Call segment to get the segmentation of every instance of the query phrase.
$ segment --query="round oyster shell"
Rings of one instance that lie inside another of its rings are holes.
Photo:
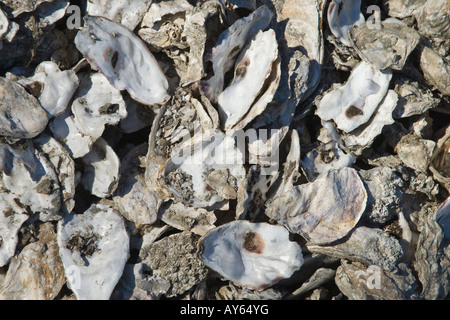
[[[93,67],[103,73],[110,83],[119,90],[127,90],[132,97],[141,103],[150,104],[163,104],[169,99],[168,90],[168,82],[158,63],[142,41],[127,28],[119,24],[102,17],[87,16],[85,19],[85,27],[77,33],[75,40],[75,44]]]
[[[226,278],[245,287],[262,290],[273,285],[282,279],[289,278],[293,272],[299,269],[303,263],[303,257],[300,246],[296,243],[289,241],[289,233],[285,228],[264,223],[253,223],[243,220],[238,220],[220,226],[210,231],[199,240],[201,259],[207,266],[216,271]]]
[[[0,77],[0,96],[2,97],[0,101],[0,135],[21,139],[32,138],[36,136],[44,130],[48,122],[46,113],[38,101],[21,86],[15,82],[2,77]]]
[[[58,239],[59,251],[63,264],[69,287],[74,293],[78,300],[104,300],[109,299],[113,290],[121,276],[129,254],[129,239],[123,219],[116,210],[101,204],[95,204],[82,214],[69,214],[58,225]]]

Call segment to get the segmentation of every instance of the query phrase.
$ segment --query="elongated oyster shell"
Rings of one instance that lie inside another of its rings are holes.
[[[23,223],[28,219],[28,216],[25,209],[14,201],[16,195],[4,193],[3,190],[0,194],[0,267],[5,266],[14,255],[18,240],[18,232]]]
[[[15,82],[2,77],[0,77],[0,95],[2,98],[0,102],[0,135],[16,138],[32,138],[36,136],[45,129],[48,122],[46,113],[37,100],[37,99],[30,94],[21,86]]]
[[[113,199],[119,210],[124,217],[139,224],[151,224],[155,222],[157,218],[158,209],[162,201],[157,198],[155,193],[148,188],[144,180],[144,173],[145,169],[140,167],[139,157],[145,155],[149,146],[145,143],[137,146],[130,150],[126,156],[121,161],[122,165],[120,168],[120,176],[117,189],[114,193]]]
[[[31,92],[35,93],[42,107],[47,113],[49,118],[54,117],[64,112],[79,84],[78,78],[73,70],[68,70],[61,71],[55,62],[46,61],[38,65],[33,76],[29,78],[19,80],[18,83],[22,85]]]
[[[388,90],[389,83],[392,76],[392,72],[387,70],[385,71],[380,71],[370,64],[363,61],[353,70],[346,84],[325,94],[319,103],[316,113],[323,120],[329,120],[333,119],[338,128],[346,132],[350,132],[368,121],[386,94]]]
[[[233,67],[235,59],[250,39],[254,38],[258,31],[263,30],[268,26],[272,18],[273,14],[266,6],[262,6],[246,17],[242,18],[237,21],[229,28],[222,33],[219,38],[216,45],[212,51],[210,60],[212,64],[214,75],[210,78],[201,82],[201,90],[208,98],[212,102],[217,102],[218,95],[223,91],[225,73]]]
[[[238,220],[220,226],[212,230],[202,237],[199,242],[201,259],[207,266],[218,272],[227,279],[246,287],[262,290],[273,285],[282,279],[290,277],[294,271],[298,270],[303,263],[303,257],[300,246],[296,243],[289,241],[289,232],[281,226],[276,226],[265,223],[253,223],[243,220]]]
[[[343,44],[347,46],[351,46],[350,38],[348,32],[352,26],[361,25],[365,21],[364,17],[360,11],[361,0],[332,0],[328,8],[328,22],[330,29],[334,36],[340,40]]]
[[[234,77],[230,85],[218,96],[219,112],[224,123],[225,130],[231,129],[249,113],[252,113],[252,118],[245,120],[246,124],[263,111],[268,102],[272,100],[274,92],[277,88],[277,84],[273,87],[271,98],[267,99],[266,103],[260,106],[257,112],[255,106],[257,98],[264,90],[264,85],[267,80],[273,82],[279,81],[279,76],[274,79],[270,77],[273,68],[277,69],[275,62],[278,56],[278,46],[273,29],[265,32],[259,31],[255,37],[243,51],[236,61]]]
[[[92,194],[102,198],[112,195],[116,189],[118,184],[119,178],[120,161],[113,149],[111,148],[103,138],[99,138],[93,145],[91,151],[82,158],[82,160],[85,165],[85,171],[81,179],[81,182],[86,190],[90,191]]]
[[[410,53],[414,50],[418,43],[420,38],[419,33],[413,29],[407,26],[407,24],[395,18],[389,18],[381,22],[381,28],[369,27],[369,22],[364,23],[356,27],[350,29],[350,34],[349,39],[352,45],[357,51],[361,58],[369,62],[379,69],[382,70],[389,68],[396,70],[402,70]]]
[[[117,0],[113,2],[104,0],[89,0],[86,9],[88,15],[95,16],[102,16],[123,25],[132,31],[140,23],[152,1],[142,0]]]
[[[105,125],[114,125],[127,116],[126,105],[119,90],[113,87],[101,73],[91,73],[89,76],[84,78],[77,93],[76,97],[72,104],[71,109],[74,116],[74,121],[77,128],[81,134],[92,137],[94,141],[101,136],[105,128]]]
[[[77,300],[102,300],[109,299],[114,288],[121,276],[129,254],[129,238],[126,231],[123,219],[117,211],[105,205],[95,204],[82,214],[69,214],[58,225],[58,240],[59,250],[69,287],[74,292]]]
[[[317,179],[313,182],[296,186],[292,186],[269,201],[265,214],[288,228],[291,232],[298,233],[312,243],[323,244],[333,242],[345,236],[356,226],[366,207],[367,195],[365,188],[356,171],[351,168],[343,168],[338,170],[331,170],[325,175]]]
[[[0,300],[51,300],[55,298],[65,283],[64,269],[62,263],[59,253],[56,236],[56,231],[54,227],[51,223],[45,223],[39,227],[39,240],[29,244],[22,249],[19,255],[12,259],[5,278],[0,290]]]
[[[105,18],[99,17],[87,16],[85,19],[85,25],[84,29],[80,30],[74,40],[77,47],[91,64],[94,69],[101,71],[114,87],[120,90],[127,90],[132,97],[138,101],[147,104],[163,104],[168,100],[169,96],[167,92],[168,88],[168,83],[166,78],[155,59],[143,42],[128,29],[121,25]]]

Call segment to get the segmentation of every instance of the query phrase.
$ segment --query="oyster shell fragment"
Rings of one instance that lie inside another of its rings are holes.
[[[223,225],[212,230],[202,237],[200,241],[200,255],[203,262],[209,267],[218,272],[227,279],[248,288],[262,290],[273,285],[282,279],[290,277],[294,271],[298,270],[304,262],[300,246],[296,243],[289,241],[289,232],[281,226],[276,226],[265,223],[253,223],[243,220],[238,220]]]
[[[74,40],[77,47],[91,64],[95,70],[102,72],[111,84],[119,90],[127,90],[133,98],[142,103],[149,104],[164,104],[168,99],[168,82],[158,63],[142,41],[128,29],[121,25],[102,17],[87,16],[85,19],[85,25],[84,29],[80,30]]]
[[[348,33],[352,26],[357,26],[363,24],[365,21],[364,17],[360,11],[361,0],[332,0],[328,8],[328,23],[331,31],[336,38],[346,46],[351,46],[350,37]]]
[[[123,219],[116,210],[101,204],[92,205],[84,214],[69,214],[58,225],[58,240],[59,250],[69,287],[74,292],[77,300],[102,300],[109,299],[114,288],[121,276],[129,254],[129,239]]]

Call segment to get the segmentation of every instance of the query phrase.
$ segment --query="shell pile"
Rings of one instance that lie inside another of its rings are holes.
[[[0,299],[328,299],[378,299],[382,300],[449,299],[450,285],[450,4],[441,0],[255,0],[249,1],[227,0],[48,0],[26,1],[0,0]]]

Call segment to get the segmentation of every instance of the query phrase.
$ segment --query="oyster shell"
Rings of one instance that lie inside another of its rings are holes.
[[[397,145],[396,144],[395,150],[399,157],[403,162],[406,165],[418,171],[425,172],[427,171],[430,164],[431,158],[436,145],[434,141],[425,139],[421,139],[416,135],[410,134],[403,136]]]
[[[356,27],[350,29],[349,39],[353,48],[355,48],[361,58],[381,70],[389,68],[396,70],[402,70],[410,53],[413,51],[419,42],[420,37],[419,33],[400,20],[393,18],[388,18],[381,22],[381,28],[377,28],[369,27],[369,22],[364,23]]]
[[[178,151],[171,153],[173,154],[164,167],[158,182],[173,195],[177,199],[196,208],[201,207],[210,207],[219,202],[229,199],[235,199],[237,196],[237,191],[245,176],[245,170],[243,166],[243,156],[240,150],[236,148],[234,139],[218,131],[211,131],[204,134],[199,133],[190,139],[183,148],[183,144]]]
[[[397,239],[380,229],[360,226],[353,231],[344,241],[340,241],[334,244],[325,246],[312,244],[306,244],[307,249],[313,253],[319,253],[328,255],[342,259],[346,259],[362,263],[369,266],[374,265],[382,269],[390,272],[394,272],[398,270],[398,266],[404,254],[402,247]]]
[[[328,18],[328,23],[331,31],[336,38],[346,46],[352,46],[351,42],[350,37],[348,33],[352,26],[357,26],[363,24],[365,21],[364,17],[360,11],[361,0],[332,0],[330,4],[329,4],[327,16]]]
[[[2,96],[0,104],[0,135],[15,138],[23,139],[35,137],[44,130],[48,122],[46,113],[36,98],[30,94],[21,86],[15,82],[2,77],[0,77],[0,96]]]
[[[12,259],[5,278],[0,288],[0,300],[52,300],[57,296],[66,281],[57,243],[56,231],[54,227],[51,223],[46,223],[39,226],[39,240],[29,244],[22,249],[19,255]]]
[[[304,184],[289,188],[269,201],[265,214],[288,228],[291,232],[298,233],[312,243],[324,244],[333,242],[344,237],[355,227],[366,208],[367,194],[364,186],[356,171],[351,168],[343,168],[338,170],[330,170],[323,176],[310,183]]]
[[[8,32],[9,28],[9,21],[6,15],[2,9],[0,7],[0,39],[2,39],[4,35]]]
[[[375,111],[387,93],[390,80],[392,76],[392,72],[387,70],[385,71],[380,71],[370,64],[366,62],[362,61],[352,72],[345,85],[341,86],[330,91],[323,96],[318,105],[316,113],[323,121],[334,120],[338,128],[346,132],[350,132],[367,122]]]
[[[26,210],[14,201],[15,197],[13,194],[4,193],[3,190],[0,194],[0,266],[2,267],[9,263],[9,260],[14,256],[18,240],[18,232],[22,225],[28,218]]]
[[[112,2],[104,0],[91,0],[87,2],[86,11],[88,15],[104,17],[121,24],[130,30],[134,30],[136,27],[142,20],[152,1],[140,0],[121,0]]]
[[[83,79],[75,98],[72,104],[71,108],[75,125],[80,133],[86,136],[90,136],[94,141],[100,137],[105,129],[105,125],[114,125],[127,116],[126,105],[119,90],[113,87],[103,75],[99,73],[92,73]]]
[[[278,82],[280,78],[280,71],[277,71],[278,46],[273,29],[264,32],[259,31],[255,37],[243,51],[236,60],[234,75],[233,79],[229,86],[218,96],[219,113],[225,130],[229,130],[236,126],[241,129],[258,115],[263,112],[268,103],[272,100],[274,94],[278,86]],[[266,87],[272,93],[265,97],[257,98],[263,94]]]
[[[119,180],[120,160],[114,151],[103,138],[98,138],[92,146],[92,150],[82,158],[82,160],[85,166],[85,170],[81,179],[81,182],[85,189],[89,191],[94,195],[101,198],[107,197],[113,194],[117,187]]]
[[[121,161],[122,165],[120,168],[120,176],[117,188],[114,194],[113,199],[119,210],[125,218],[138,224],[151,224],[155,222],[157,218],[158,209],[162,201],[157,198],[155,193],[149,190],[144,180],[144,168],[140,167],[139,157],[144,156],[147,151],[148,146],[146,143],[133,147]]]
[[[57,116],[64,112],[77,88],[79,83],[78,78],[73,70],[69,70],[61,71],[55,62],[45,61],[38,65],[33,76],[31,77],[19,80],[18,83],[22,85],[36,96],[42,107],[46,111],[49,118]]]
[[[6,0],[5,0],[1,2],[8,8],[9,8],[11,15],[15,18],[21,14],[25,12],[30,12],[34,11],[37,7],[46,2],[51,2],[55,0],[38,0],[30,2],[28,1]]]
[[[433,173],[433,177],[439,182],[450,192],[450,164],[450,126],[448,126],[443,137],[438,140],[432,156],[430,160],[431,161],[429,169]]]
[[[211,61],[214,74],[210,79],[201,82],[200,88],[203,94],[213,103],[217,102],[218,97],[223,90],[225,73],[233,67],[235,60],[239,53],[245,46],[260,30],[264,30],[269,24],[273,14],[266,6],[262,6],[246,17],[242,18],[237,21],[229,28],[222,33],[219,38],[216,45],[212,50],[210,61]]]
[[[336,283],[340,290],[351,300],[415,300],[419,298],[417,291],[418,287],[416,280],[411,270],[404,264],[399,265],[399,271],[395,272],[388,272],[374,266],[366,267],[357,263],[350,263],[343,260],[340,267],[336,270]]]
[[[198,236],[189,232],[185,231],[183,232],[171,235],[142,248],[140,254],[143,264],[147,266],[147,274],[152,274],[151,278],[155,279],[159,284],[153,288],[160,290],[166,288],[162,294],[169,298],[182,294],[206,278],[208,270],[199,258],[196,256]]]
[[[129,238],[122,218],[116,210],[105,205],[95,204],[82,214],[69,214],[58,225],[58,239],[59,251],[63,264],[69,288],[73,291],[78,300],[102,300],[109,299],[114,288],[121,276],[129,254]]]
[[[84,29],[79,31],[74,41],[78,49],[82,52],[93,68],[102,72],[111,84],[119,90],[127,90],[132,97],[138,101],[145,104],[163,104],[168,100],[169,96],[167,92],[168,88],[168,83],[166,78],[152,54],[150,53],[144,43],[128,29],[121,25],[102,17],[87,16],[85,19],[85,25]]]
[[[420,57],[420,65],[424,75],[426,81],[439,90],[442,94],[446,95],[450,95],[450,63],[443,58],[437,53],[428,47],[424,47],[422,53]]]
[[[205,264],[226,278],[245,287],[262,290],[273,285],[282,279],[290,277],[294,271],[298,270],[304,262],[300,246],[296,242],[289,242],[289,232],[281,226],[276,226],[265,223],[252,223],[248,221],[238,220],[220,226],[210,231],[200,239],[200,257]]]

